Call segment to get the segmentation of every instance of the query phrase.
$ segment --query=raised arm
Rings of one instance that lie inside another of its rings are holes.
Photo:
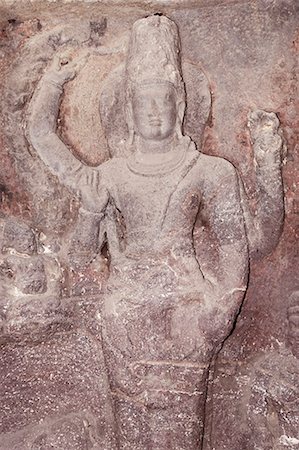
[[[88,210],[93,210],[99,208],[99,190],[103,200],[101,203],[105,204],[107,195],[102,185],[100,188],[100,173],[98,169],[94,169],[83,164],[73,156],[66,146],[56,134],[57,128],[57,122],[62,93],[64,84],[75,76],[77,66],[69,60],[62,57],[56,56],[51,65],[45,74],[41,79],[31,102],[27,133],[30,142],[40,157],[52,173],[57,176],[61,182],[74,191],[80,193],[83,205]]]
[[[279,128],[279,121],[276,114],[258,110],[251,113],[249,117],[249,126],[254,155],[256,182],[256,207],[254,213],[249,208],[246,194],[242,182],[240,182],[241,194],[244,213],[249,244],[250,253],[253,258],[260,258],[267,255],[274,249],[278,242],[282,231],[284,218],[284,198],[281,168],[282,150],[283,144]]]

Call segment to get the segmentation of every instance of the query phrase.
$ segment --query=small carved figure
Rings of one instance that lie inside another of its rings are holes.
[[[163,448],[193,449],[202,447],[205,402],[209,369],[213,357],[229,334],[247,288],[248,266],[248,244],[245,227],[253,234],[256,226],[249,212],[245,211],[245,224],[237,172],[228,161],[200,153],[188,136],[184,136],[182,130],[185,107],[185,93],[180,64],[179,39],[176,25],[164,16],[152,16],[134,23],[126,65],[126,117],[128,129],[128,158],[113,158],[96,168],[87,167],[74,157],[56,134],[59,103],[63,85],[75,76],[76,63],[56,58],[41,82],[34,97],[29,125],[29,136],[32,144],[50,170],[65,184],[81,195],[81,217],[88,217],[85,229],[80,224],[72,243],[82,249],[82,265],[89,261],[88,252],[100,250],[107,240],[110,256],[110,276],[103,293],[104,305],[101,315],[103,348],[114,402],[118,437],[118,448],[128,449]],[[213,269],[205,272],[197,255],[194,228],[198,216],[210,231],[207,245],[215,248],[217,253]],[[276,190],[279,194],[274,200],[281,216],[280,144],[277,137],[277,150],[274,157]],[[258,143],[260,117],[252,116],[250,122]],[[269,133],[275,137],[276,119],[265,113],[260,113],[275,124]],[[263,147],[256,143],[256,158],[263,160]],[[272,185],[264,196],[274,193]]]
[[[18,340],[27,341],[41,340],[46,335],[66,326],[67,322],[60,300],[62,275],[60,266],[55,258],[44,254],[36,232],[25,223],[11,217],[0,220],[0,227],[2,231],[0,238],[0,267],[1,295],[0,312],[2,320],[2,325],[0,341]]]

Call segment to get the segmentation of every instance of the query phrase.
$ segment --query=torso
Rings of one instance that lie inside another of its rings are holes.
[[[113,173],[114,177],[108,181],[110,195],[117,216],[121,215],[125,226],[123,230],[125,243],[122,249],[127,256],[134,253],[142,258],[142,254],[168,252],[175,246],[182,244],[190,250],[192,246],[192,231],[199,208],[201,197],[200,181],[198,177],[198,169],[197,162],[199,154],[195,152],[190,152],[181,167],[159,176],[146,176],[142,174],[135,173],[129,168],[125,159],[117,159],[115,170],[109,170],[109,177]]]
[[[181,167],[159,176],[147,176],[133,172],[128,166],[126,159],[113,159],[106,164],[103,176],[111,200],[108,206],[108,244],[111,255],[110,276],[104,292],[104,307],[102,313],[105,320],[105,334],[108,343],[108,336],[113,336],[114,351],[134,355],[134,359],[152,356],[159,359],[189,359],[196,362],[205,338],[202,313],[205,309],[204,280],[196,254],[193,239],[193,229],[204,202],[209,202],[208,194],[214,195],[213,190],[218,189],[222,178],[231,168],[226,161],[190,151]],[[143,335],[156,338],[145,342],[141,339]],[[176,330],[175,334],[169,334],[168,330]],[[206,353],[201,355],[202,362],[206,357]],[[208,350],[210,344],[205,344]]]

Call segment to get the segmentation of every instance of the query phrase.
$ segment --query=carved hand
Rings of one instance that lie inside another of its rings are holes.
[[[279,125],[280,125],[279,120],[275,113],[271,112],[271,113],[261,110],[255,110],[249,114],[248,125],[250,132],[251,141],[253,146],[255,160],[258,166],[261,166],[274,163],[280,165],[281,161],[281,153],[283,142]]]
[[[64,51],[55,55],[52,62],[49,67],[46,77],[47,80],[59,86],[61,86],[68,81],[72,80],[80,69],[86,62],[88,54],[76,59],[74,57],[74,50],[64,50]]]

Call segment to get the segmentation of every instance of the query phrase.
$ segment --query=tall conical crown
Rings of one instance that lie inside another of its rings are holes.
[[[153,81],[159,83],[168,82],[172,84],[181,91],[183,91],[183,84],[180,61],[180,44],[178,32],[176,24],[164,16],[154,15],[136,21],[133,26],[128,52],[126,68],[127,84],[130,91],[135,85],[146,84]]]

